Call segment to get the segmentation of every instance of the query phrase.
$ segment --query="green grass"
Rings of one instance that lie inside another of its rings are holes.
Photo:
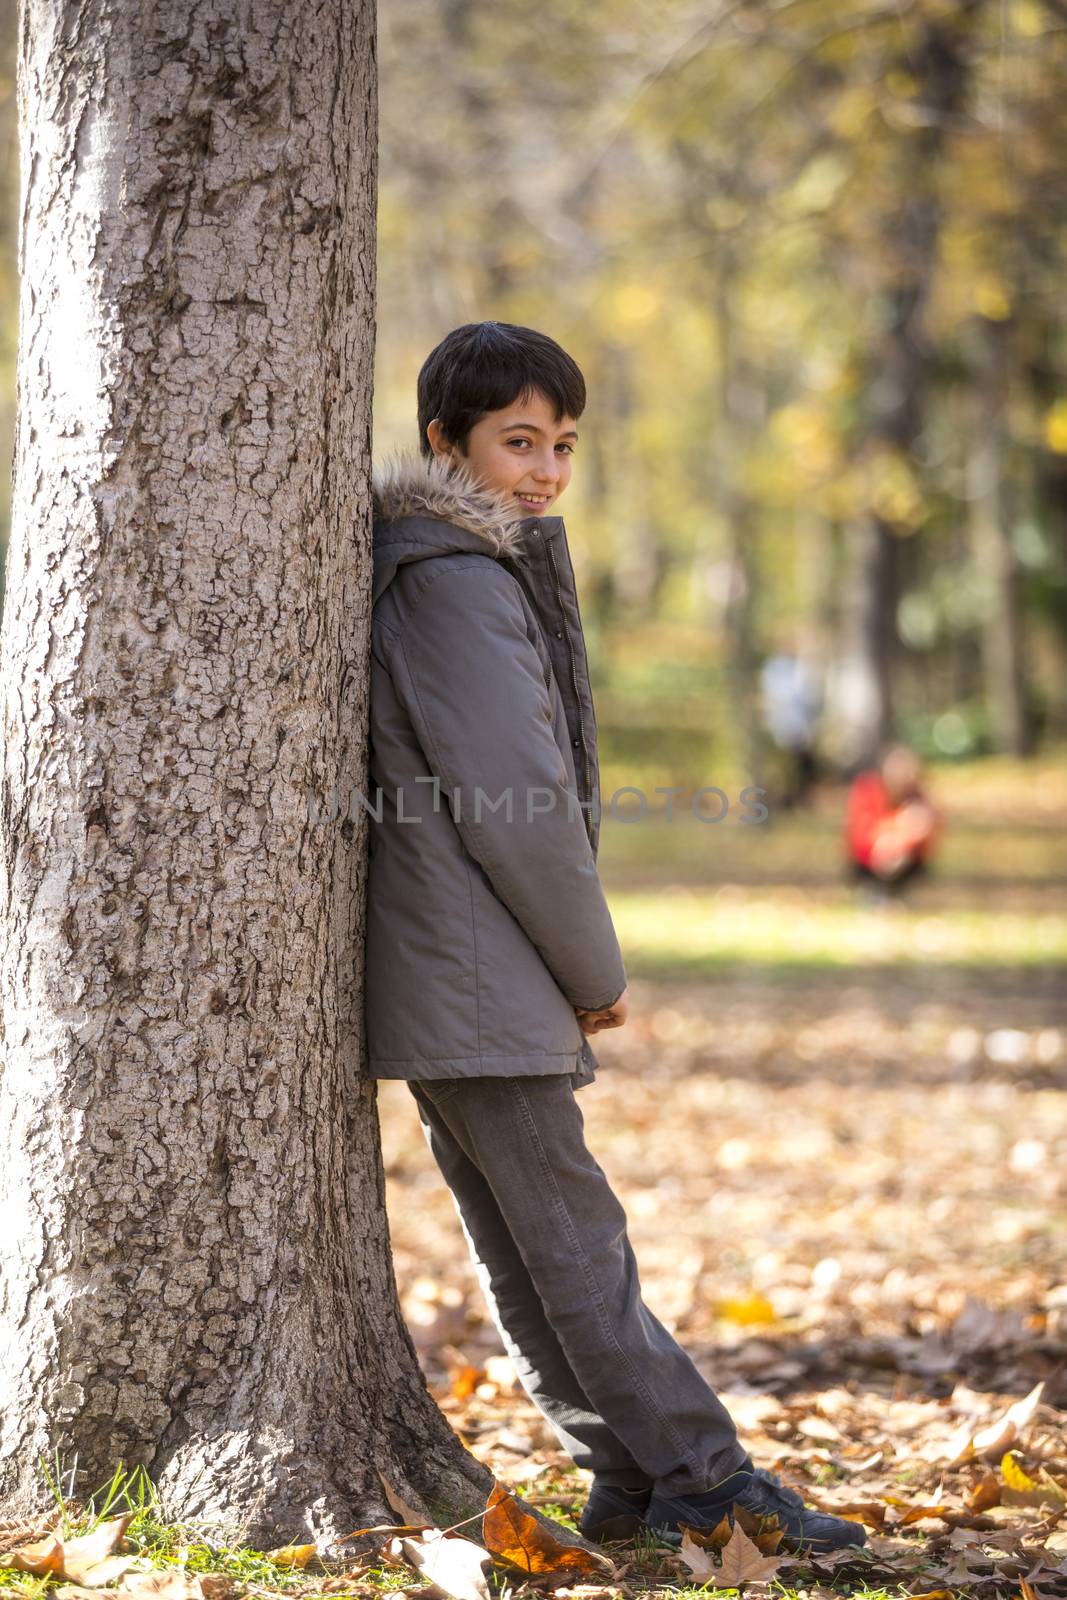
[[[688,793],[674,797],[672,819],[666,818],[665,797],[655,795],[655,787],[683,781],[662,771],[624,773],[610,768],[602,772],[603,814],[599,866],[609,890],[682,883],[693,886],[728,883],[820,886],[831,891],[843,889],[843,825],[847,794],[845,786],[820,786],[813,809],[792,813],[773,808],[766,822],[741,822],[740,794],[748,779],[711,775],[699,781],[720,784],[731,805],[721,822],[703,821],[693,813]],[[1007,886],[1038,891],[1057,885],[1067,891],[1067,750],[1027,763],[998,758],[930,771],[930,792],[945,814],[945,826],[935,863],[932,890],[959,895]],[[621,795],[612,811],[612,792],[628,783],[642,789],[647,805],[642,816],[636,795]],[[698,808],[703,816],[714,816],[722,806],[706,795]]]
[[[866,908],[851,903],[819,904],[799,894],[703,889],[674,885],[658,890],[612,892],[609,896],[613,919],[631,974],[645,977],[710,975],[740,966],[794,973],[810,968],[832,969],[982,967],[1052,967],[1067,961],[1067,914],[1048,911],[1032,914],[999,911],[990,907],[958,907],[924,910],[918,907]]]
[[[703,823],[683,809],[672,820],[650,814],[638,822],[613,819],[605,809],[598,864],[606,883],[624,886],[681,879],[688,884],[728,883],[825,885],[828,889],[845,885],[840,822],[835,815],[804,816],[745,825],[730,815],[720,824]],[[1067,882],[1067,830],[1045,825],[1013,826],[957,821],[945,833],[934,867],[933,882],[943,887],[1010,884],[1039,889],[1051,881]]]
[[[231,1545],[210,1537],[194,1525],[166,1519],[156,1489],[143,1470],[118,1467],[109,1482],[90,1492],[83,1501],[72,1501],[61,1489],[66,1473],[57,1460],[40,1464],[41,1473],[63,1516],[56,1532],[65,1539],[89,1533],[102,1521],[131,1512],[135,1513],[126,1531],[124,1552],[138,1557],[138,1568],[157,1570],[176,1568],[192,1573],[224,1574],[248,1585],[254,1584],[283,1592],[308,1587],[308,1569],[300,1570],[281,1565],[268,1554],[237,1543]],[[66,1581],[49,1576],[35,1577],[8,1567],[6,1557],[0,1554],[0,1592],[34,1599]],[[367,1576],[380,1577],[382,1589],[409,1588],[421,1581],[413,1574],[387,1567]],[[103,1596],[112,1591],[106,1588],[99,1591]]]
[[[315,1594],[328,1573],[317,1561],[302,1570],[288,1569],[260,1550],[207,1538],[192,1525],[166,1520],[155,1488],[142,1470],[117,1469],[111,1480],[79,1502],[71,1501],[61,1490],[65,1475],[56,1462],[40,1469],[63,1515],[57,1533],[70,1537],[90,1532],[100,1521],[130,1512],[135,1513],[126,1533],[127,1553],[137,1554],[142,1570],[178,1568],[187,1572],[223,1575],[234,1580],[236,1595],[245,1590]],[[664,1571],[665,1548],[650,1534],[607,1552],[629,1566],[628,1585],[641,1594],[668,1594],[679,1599],[737,1594],[737,1590],[683,1583],[672,1562]],[[400,1590],[411,1592],[430,1586],[428,1581],[410,1569],[360,1565],[359,1584],[369,1583],[384,1593]],[[0,1593],[32,1600],[53,1592],[65,1580],[21,1574],[7,1566],[0,1555]],[[834,1589],[854,1600],[900,1600],[908,1592],[902,1584],[892,1589],[856,1582],[854,1568],[852,1579],[835,1575]],[[563,1473],[542,1482],[539,1494],[572,1496],[579,1484],[575,1475]],[[492,1568],[487,1575],[491,1595],[525,1589],[514,1575]],[[793,1585],[771,1579],[770,1590],[782,1600],[801,1600],[808,1591],[799,1571]],[[574,1526],[574,1513],[551,1501],[538,1507],[563,1525]],[[918,1538],[912,1581],[922,1573],[923,1542]],[[112,1587],[98,1590],[101,1597],[122,1592]],[[342,1600],[342,1591],[331,1589],[331,1600]]]

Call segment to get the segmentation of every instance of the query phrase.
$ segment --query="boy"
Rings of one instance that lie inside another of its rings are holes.
[[[576,1463],[594,1474],[581,1532],[606,1538],[641,1521],[676,1538],[679,1523],[713,1527],[738,1504],[781,1520],[790,1547],[828,1548],[866,1542],[860,1525],[813,1511],[748,1456],[728,1414],[687,1355],[644,1303],[621,1204],[586,1145],[575,1091],[596,1074],[589,1035],[627,1020],[627,975],[597,871],[599,792],[595,722],[584,641],[563,520],[553,510],[570,479],[586,388],[576,363],[548,336],[513,324],[487,322],[455,328],[426,359],[418,378],[420,457],[399,460],[375,480],[370,783],[383,811],[371,827],[366,966],[368,1069],[373,1077],[407,1079],[431,1150],[448,1183],[488,1306],[523,1385]]]

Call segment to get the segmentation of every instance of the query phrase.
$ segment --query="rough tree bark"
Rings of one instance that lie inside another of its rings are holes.
[[[1032,743],[1027,704],[1019,566],[1012,539],[1011,486],[1004,459],[1009,437],[1007,411],[1011,379],[1011,325],[976,316],[968,329],[967,347],[971,363],[971,424],[965,441],[968,509],[973,553],[985,590],[985,610],[982,623],[982,658],[986,700],[995,750],[1022,758],[1030,753]]]
[[[940,14],[921,15],[914,35],[907,39],[893,66],[913,79],[917,90],[912,116],[917,126],[907,128],[900,144],[892,209],[881,216],[883,255],[888,275],[881,296],[882,318],[870,352],[866,391],[867,438],[871,446],[911,463],[925,423],[931,343],[925,321],[942,223],[944,153],[953,124],[965,103],[970,80],[969,36],[985,0],[961,0],[957,6]],[[899,534],[894,524],[873,505],[855,528],[854,574],[856,627],[848,667],[857,684],[851,693],[856,715],[846,737],[852,765],[869,765],[895,730],[894,686],[899,654],[897,612],[901,586]]]
[[[174,1511],[261,1538],[333,1536],[392,1516],[377,1473],[440,1520],[481,1509],[492,1478],[461,1444],[429,1396],[395,1298],[374,1087],[362,1074],[362,951],[365,817],[316,823],[308,797],[364,790],[369,609],[369,475],[375,279],[376,96],[372,0],[322,7],[301,1],[21,0],[18,87],[22,142],[20,346],[12,542],[2,640],[2,1176],[7,1230],[0,1329],[0,1489],[10,1505],[38,1499],[37,1457],[57,1448],[86,1491],[121,1461],[144,1464]]]

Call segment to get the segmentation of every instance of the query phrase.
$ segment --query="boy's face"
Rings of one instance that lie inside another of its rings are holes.
[[[488,413],[471,429],[466,456],[445,438],[436,419],[427,426],[427,435],[436,457],[450,459],[470,470],[481,483],[511,495],[527,515],[545,515],[567,487],[571,477],[572,457],[578,436],[574,419],[565,415],[557,424],[550,401],[535,389],[524,403],[521,398],[504,408]]]

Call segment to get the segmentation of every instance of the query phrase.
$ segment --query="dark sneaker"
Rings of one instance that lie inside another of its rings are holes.
[[[633,1490],[615,1486],[598,1484],[594,1478],[589,1497],[579,1522],[579,1530],[584,1537],[599,1543],[633,1538],[636,1532],[645,1528],[645,1516],[652,1494],[651,1488]]]
[[[644,1518],[649,1528],[660,1535],[677,1536],[680,1523],[699,1529],[712,1529],[727,1515],[731,1529],[734,1525],[733,1507],[737,1504],[759,1518],[776,1519],[784,1534],[779,1547],[790,1552],[802,1549],[819,1552],[867,1544],[867,1535],[860,1523],[805,1507],[801,1494],[785,1485],[766,1468],[740,1469],[706,1492],[672,1497],[654,1493]]]

